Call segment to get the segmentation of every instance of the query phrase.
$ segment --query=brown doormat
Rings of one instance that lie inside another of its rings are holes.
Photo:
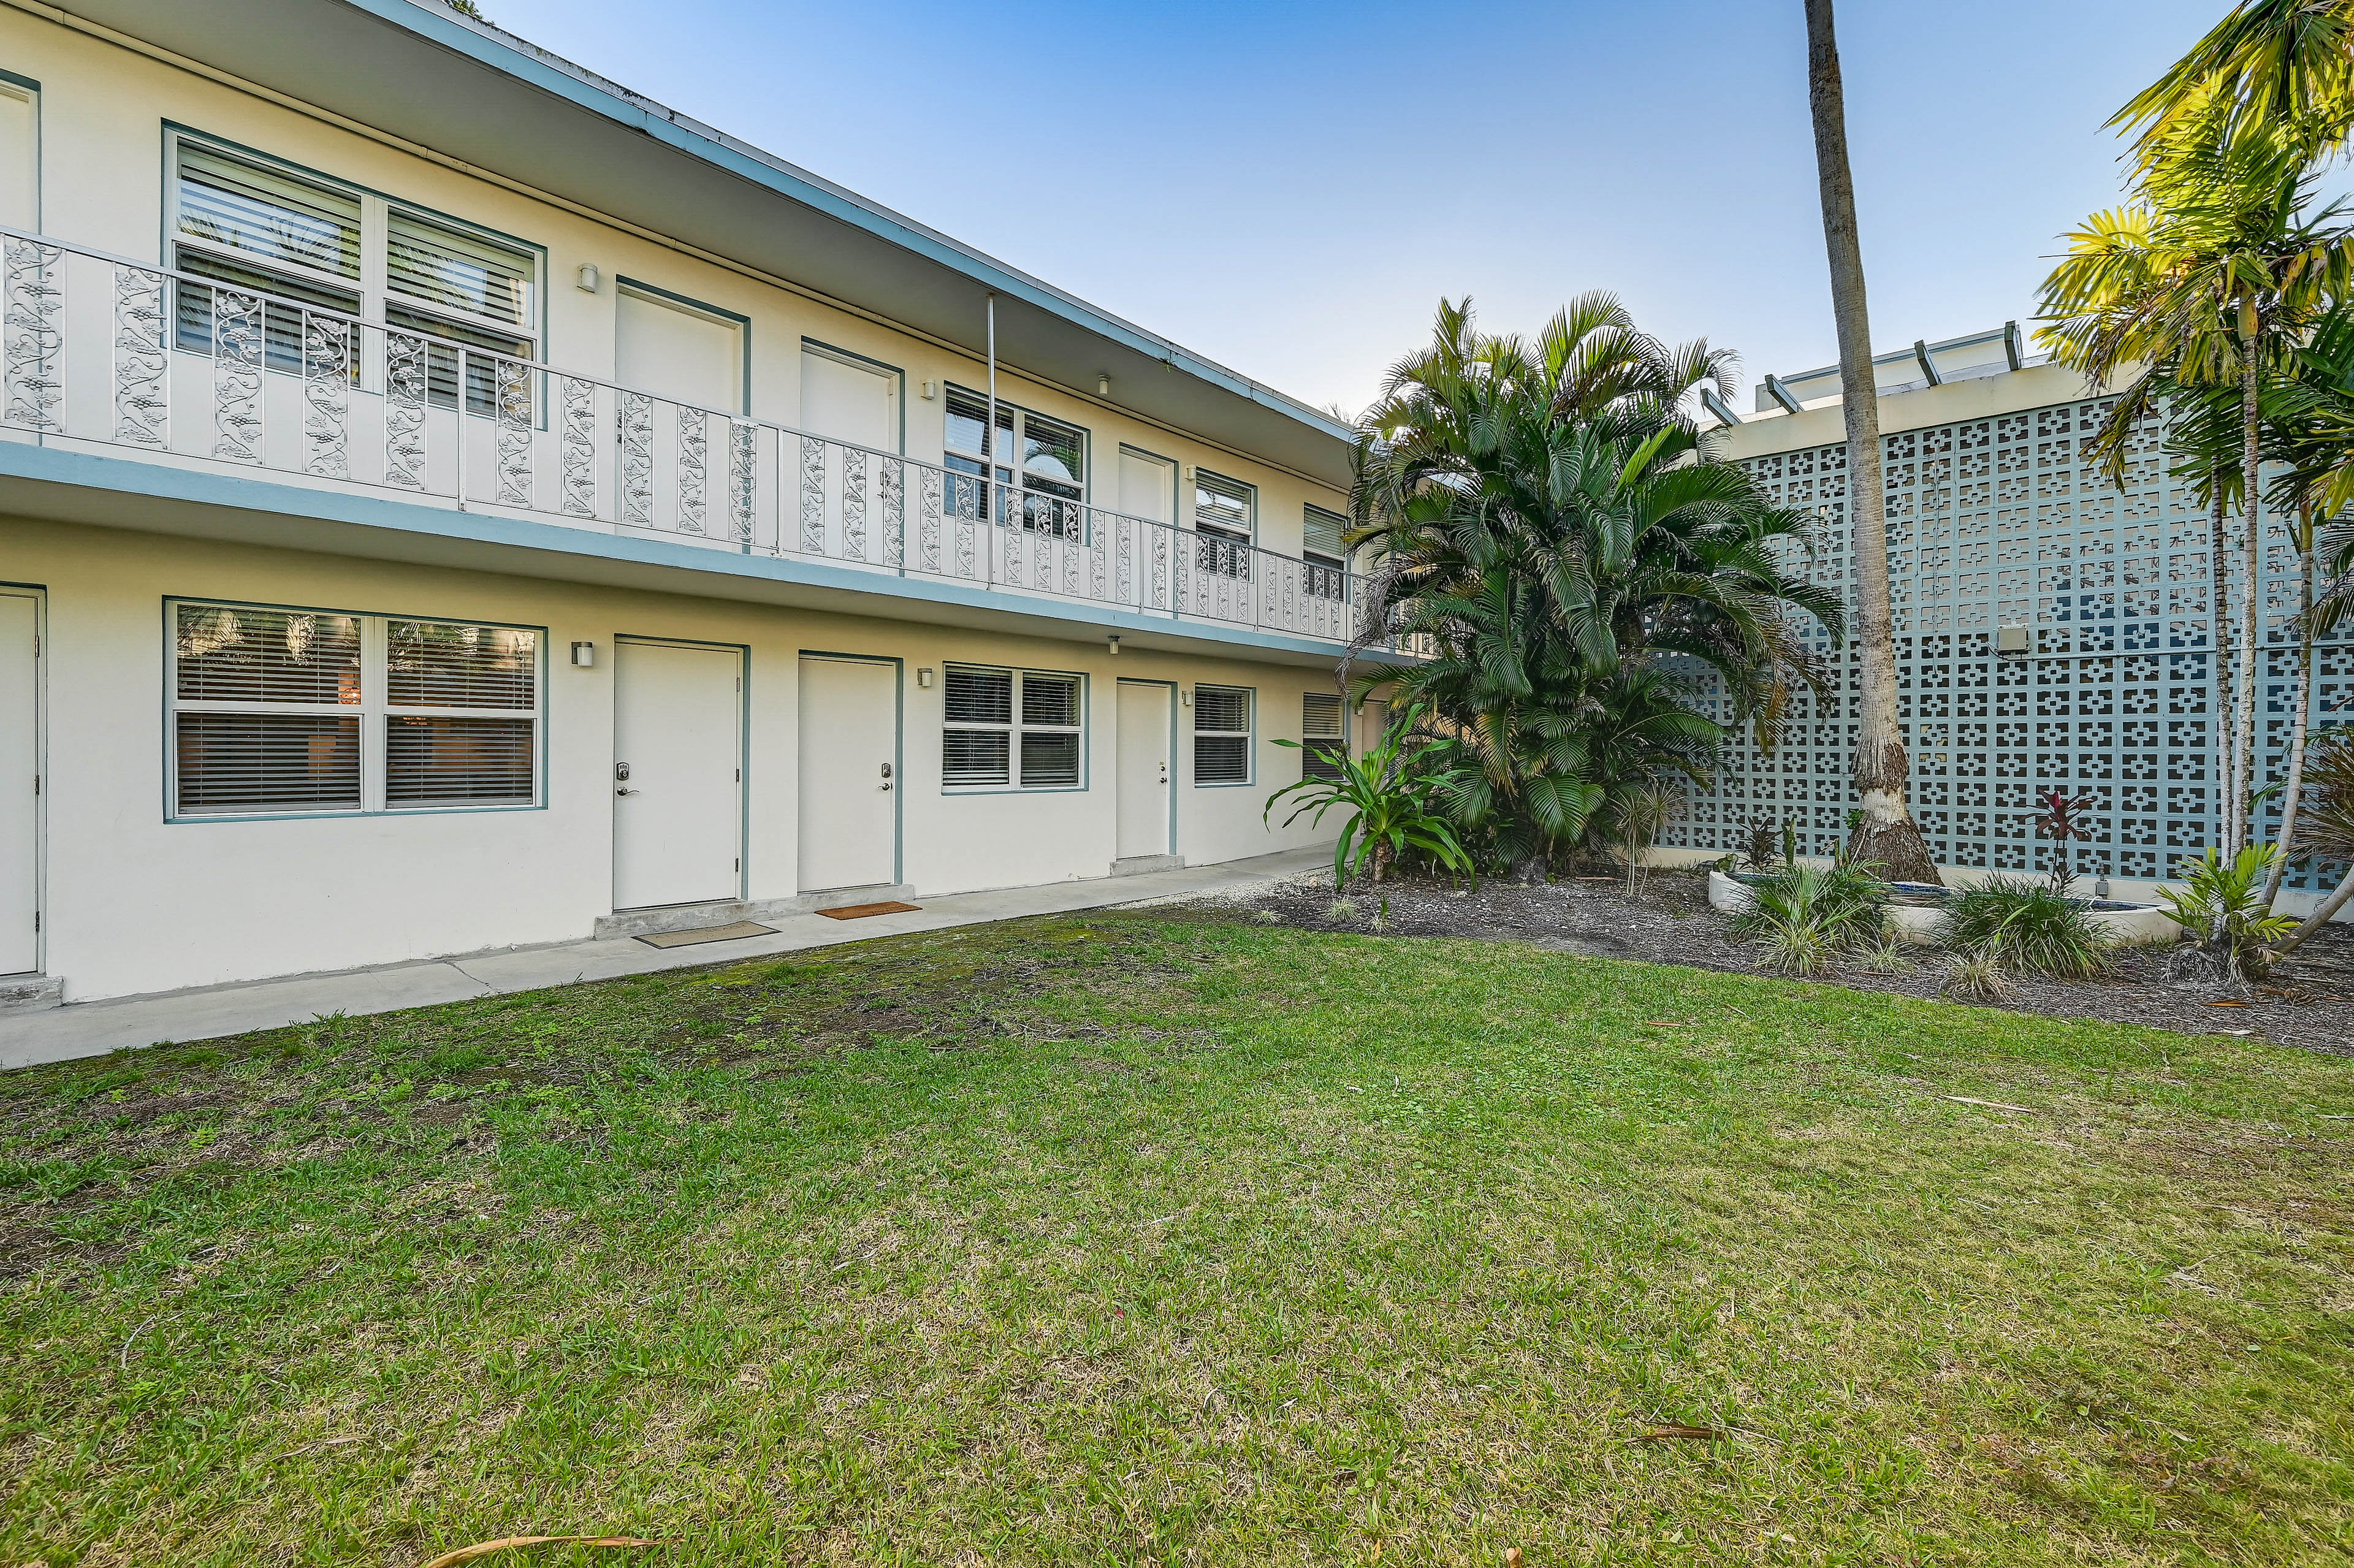
[[[822,909],[815,912],[826,917],[840,920],[859,918],[892,913],[918,911],[920,906],[900,902],[880,902]]]
[[[747,938],[758,936],[775,934],[777,929],[748,920],[714,927],[638,936],[635,939],[660,948],[670,948],[712,942]]]

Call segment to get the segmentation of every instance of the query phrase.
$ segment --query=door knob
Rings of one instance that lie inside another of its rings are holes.
[[[641,791],[627,788],[617,788],[615,791],[617,796],[631,796]]]

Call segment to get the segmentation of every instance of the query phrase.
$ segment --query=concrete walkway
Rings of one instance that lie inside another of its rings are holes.
[[[631,974],[705,966],[897,935],[1134,903],[1264,884],[1331,864],[1331,850],[1307,848],[1214,865],[922,899],[918,911],[839,921],[811,914],[775,919],[776,934],[663,950],[628,937],[520,948],[358,970],[311,975],[81,1003],[0,1018],[0,1069],[103,1054],[116,1050],[207,1039],[308,1022],[325,1014],[364,1015]]]

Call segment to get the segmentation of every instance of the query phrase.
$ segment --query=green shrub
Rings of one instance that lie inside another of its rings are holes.
[[[2231,978],[2260,979],[2271,969],[2274,956],[2270,948],[2296,928],[2293,918],[2270,914],[2263,887],[2280,849],[2274,844],[2248,846],[2227,864],[2211,846],[2199,858],[2183,857],[2173,870],[2181,888],[2160,887],[2158,895],[2168,906],[2168,916],[2210,952]]]
[[[1946,904],[1939,938],[1949,950],[1966,957],[1989,958],[2006,970],[2066,980],[2095,979],[2113,971],[2112,941],[2086,905],[2063,896],[2047,884],[2017,877],[1995,876],[1954,893]]]
[[[1821,973],[1843,949],[1877,944],[1885,933],[1889,890],[1870,867],[1837,858],[1828,865],[1803,863],[1787,865],[1746,885],[1753,902],[1731,922],[1731,931],[1755,943],[1768,966],[1803,974]]]

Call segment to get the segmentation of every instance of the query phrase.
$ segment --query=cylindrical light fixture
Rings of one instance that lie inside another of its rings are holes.
[[[588,641],[577,641],[571,643],[571,662],[575,667],[589,668],[595,665],[595,643]]]

